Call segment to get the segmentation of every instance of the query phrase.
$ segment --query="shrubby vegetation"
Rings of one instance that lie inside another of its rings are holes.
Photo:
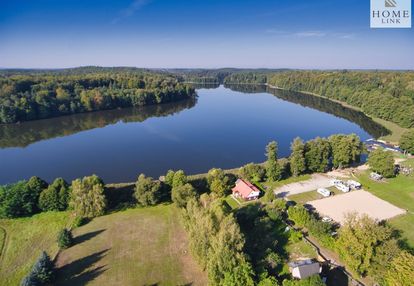
[[[143,174],[140,174],[136,183],[135,187],[135,191],[134,195],[138,203],[143,206],[156,205],[160,200],[162,193],[162,186],[160,181],[155,181],[152,177],[147,177]]]
[[[59,248],[65,249],[73,245],[73,238],[71,230],[64,228],[59,233],[57,239],[57,241]]]
[[[54,275],[54,265],[47,253],[43,251],[41,255],[27,276],[22,279],[20,286],[38,286],[49,285],[53,281]]]
[[[387,178],[396,176],[395,175],[394,157],[391,151],[386,151],[382,148],[378,148],[370,152],[368,159],[368,163],[371,169],[375,172]]]
[[[26,181],[20,181],[14,184],[5,185],[0,187],[0,218],[11,218],[24,216],[28,216],[36,213],[40,211],[38,207],[39,196],[44,189],[48,186],[46,182],[41,179],[37,177],[33,177]]]
[[[414,72],[402,72],[344,71],[289,71],[274,74],[268,77],[268,83],[278,87],[295,91],[302,91],[314,93],[328,98],[343,101],[353,106],[359,107],[367,114],[386,120],[394,122],[404,127],[414,127]]]
[[[0,123],[10,123],[77,113],[98,110],[111,109],[122,107],[140,106],[170,102],[192,97],[195,95],[194,87],[181,83],[175,77],[165,74],[133,69],[128,70],[99,68],[91,69],[72,69],[68,72],[59,72],[27,73],[20,75],[15,75],[4,74],[0,75]]]
[[[70,187],[66,181],[62,178],[57,178],[56,180],[40,193],[39,202],[39,206],[42,211],[63,211],[67,209],[70,197]]]
[[[200,197],[200,201],[193,199],[189,200],[186,207],[183,211],[184,224],[190,238],[190,248],[201,266],[208,271],[209,282],[213,285],[254,285],[252,276],[253,272],[251,266],[243,252],[245,241],[238,225],[231,213],[229,213],[221,200],[215,200],[205,193]]]
[[[266,175],[266,169],[262,165],[253,163],[248,163],[239,169],[239,175],[243,178],[247,180],[255,182],[259,182],[264,180]]]
[[[412,129],[407,131],[402,135],[402,136],[399,143],[400,143],[400,147],[404,150],[410,153],[410,154],[414,154],[414,129]]]

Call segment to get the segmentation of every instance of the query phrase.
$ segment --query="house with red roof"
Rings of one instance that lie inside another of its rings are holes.
[[[254,200],[258,198],[260,194],[260,190],[258,188],[248,181],[243,179],[238,179],[236,182],[235,186],[232,190],[233,196],[237,198],[241,198],[245,200]]]

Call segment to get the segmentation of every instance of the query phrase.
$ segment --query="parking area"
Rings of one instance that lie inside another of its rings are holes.
[[[333,179],[327,175],[321,174],[313,174],[310,180],[309,180],[288,184],[274,190],[276,197],[285,197],[298,194],[307,192],[315,190],[319,188],[327,188],[333,185],[331,180]]]
[[[315,208],[316,211],[323,216],[327,216],[339,223],[343,223],[347,214],[355,212],[359,214],[359,215],[366,214],[372,218],[380,220],[385,220],[405,213],[406,211],[391,204],[375,196],[368,192],[361,190],[322,199],[311,201],[306,204],[308,204]]]

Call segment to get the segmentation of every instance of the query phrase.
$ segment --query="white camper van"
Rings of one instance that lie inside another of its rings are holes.
[[[331,193],[328,189],[322,188],[318,188],[317,191],[318,193],[325,197],[329,197],[331,194]]]

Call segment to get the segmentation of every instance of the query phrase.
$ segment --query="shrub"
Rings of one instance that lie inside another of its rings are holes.
[[[153,205],[157,204],[160,200],[162,188],[161,182],[157,181],[154,181],[151,177],[147,177],[143,174],[139,175],[139,176],[135,186],[135,191],[134,195],[137,201],[140,205],[145,206]]]
[[[41,255],[34,265],[29,273],[21,282],[21,286],[38,286],[47,285],[53,281],[54,275],[54,265],[47,253],[44,250]]]
[[[64,228],[59,232],[57,240],[58,246],[63,249],[69,248],[73,243],[73,237],[71,231],[68,229]]]
[[[263,181],[265,177],[266,173],[266,172],[265,168],[261,165],[252,163],[248,163],[239,169],[239,173],[242,178],[252,181],[259,182]]]
[[[192,185],[188,183],[186,185],[174,187],[172,190],[171,197],[172,195],[172,200],[178,207],[182,208],[186,207],[187,203],[191,198],[195,198],[196,196],[196,192]]]

